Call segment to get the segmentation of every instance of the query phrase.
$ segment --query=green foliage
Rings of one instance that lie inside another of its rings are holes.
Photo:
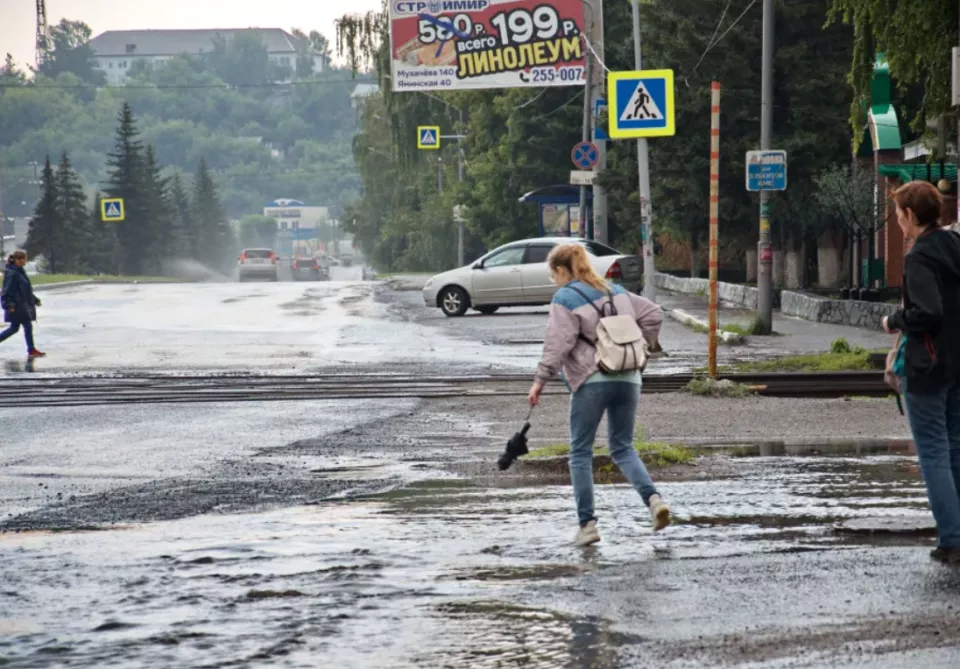
[[[105,80],[104,74],[96,68],[93,51],[89,44],[92,32],[89,26],[82,22],[63,19],[58,24],[50,27],[47,46],[48,54],[46,59],[37,70],[38,74],[54,79],[63,73],[71,73],[84,82],[92,84],[102,84]]]
[[[816,190],[814,196],[814,202],[823,220],[832,222],[847,229],[850,233],[860,237],[870,234],[882,222],[878,217],[874,202],[876,183],[873,172],[863,169],[853,169],[848,165],[838,165],[827,169],[815,178]]]
[[[870,352],[860,347],[850,347],[845,340],[841,339],[834,342],[831,347],[831,351],[826,353],[797,355],[760,361],[738,363],[724,368],[723,372],[754,372],[758,373],[769,372],[824,372],[869,370],[873,368],[870,361]]]
[[[859,142],[865,120],[866,104],[869,100],[877,51],[886,53],[892,74],[905,94],[908,87],[917,86],[923,91],[922,95],[911,96],[911,112],[916,112],[914,127],[918,130],[924,129],[926,120],[951,111],[951,50],[958,42],[958,4],[952,0],[933,0],[892,2],[888,0],[830,0],[829,20],[852,26],[854,38],[849,77],[856,94],[851,107],[850,121]]]
[[[59,214],[59,200],[56,176],[48,156],[42,172],[42,194],[34,210],[34,214],[30,221],[25,249],[32,257],[43,255],[46,259],[52,271],[57,271],[59,237],[63,229]]]
[[[201,158],[194,178],[192,199],[197,235],[196,247],[193,254],[196,259],[214,269],[222,269],[226,267],[235,249],[232,239],[232,232],[221,205],[217,189],[205,160]]]

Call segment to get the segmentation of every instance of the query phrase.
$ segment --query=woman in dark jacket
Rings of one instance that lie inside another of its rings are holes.
[[[899,332],[905,337],[903,370],[907,413],[938,534],[938,547],[930,554],[936,560],[950,564],[960,564],[960,235],[939,226],[942,197],[933,185],[925,182],[911,182],[893,193],[898,221],[906,239],[914,242],[904,261],[903,307],[883,322],[886,332]]]
[[[27,261],[27,254],[23,251],[16,251],[8,259],[4,274],[2,293],[0,293],[0,301],[4,314],[4,321],[10,324],[8,328],[0,334],[0,342],[4,341],[16,333],[23,326],[27,346],[28,356],[32,358],[42,357],[46,354],[35,348],[33,338],[33,323],[36,319],[36,307],[42,303],[33,293],[31,283],[24,268]]]

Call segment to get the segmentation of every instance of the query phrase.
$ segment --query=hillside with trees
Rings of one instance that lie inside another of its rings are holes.
[[[113,149],[114,127],[118,110],[126,103],[136,116],[144,144],[154,146],[154,159],[167,176],[178,170],[192,175],[202,157],[220,188],[224,211],[231,218],[260,212],[269,200],[287,196],[321,206],[341,207],[358,196],[360,187],[350,147],[357,120],[349,96],[360,80],[346,71],[331,68],[315,73],[313,58],[297,58],[295,72],[281,71],[270,63],[265,46],[254,36],[243,34],[211,44],[211,51],[201,56],[176,56],[153,68],[141,62],[132,67],[130,79],[122,86],[105,86],[102,72],[95,67],[89,41],[93,30],[81,22],[63,20],[51,29],[51,56],[35,74],[20,67],[8,56],[0,72],[0,152],[5,184],[12,187],[5,198],[5,215],[28,216],[37,200],[33,164],[42,165],[45,156],[67,152],[80,181],[88,191],[106,190],[112,174],[106,157]],[[319,33],[293,32],[302,45],[330,55],[327,40]],[[277,83],[292,75],[292,83]]]

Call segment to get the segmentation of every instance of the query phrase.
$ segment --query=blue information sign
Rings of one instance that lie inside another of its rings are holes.
[[[787,189],[787,151],[773,150],[771,151],[751,151],[747,153],[746,164],[746,186],[748,191],[781,191]]]

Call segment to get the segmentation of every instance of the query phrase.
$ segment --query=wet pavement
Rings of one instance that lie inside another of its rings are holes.
[[[651,394],[641,404],[640,421],[650,439],[696,443],[704,454],[698,466],[663,478],[660,490],[673,507],[676,524],[655,537],[636,492],[621,484],[597,486],[602,543],[586,552],[569,546],[576,526],[569,486],[554,478],[502,477],[492,463],[526,412],[517,398],[395,399],[18,409],[4,424],[0,461],[0,666],[18,667],[499,667],[623,669],[637,667],[864,667],[936,669],[960,666],[960,571],[930,562],[929,514],[905,425],[889,401],[719,399]],[[273,373],[322,369],[491,370],[530,371],[540,346],[513,342],[543,334],[544,310],[508,310],[505,314],[449,320],[415,303],[419,296],[354,281],[320,284],[230,284],[78,287],[45,294],[42,328],[53,353],[41,373],[124,373],[252,370]],[[536,414],[531,438],[538,445],[565,441],[566,401],[551,397]],[[678,355],[659,365],[701,360],[704,338],[669,320],[664,330]],[[906,529],[878,535],[876,524]]]

